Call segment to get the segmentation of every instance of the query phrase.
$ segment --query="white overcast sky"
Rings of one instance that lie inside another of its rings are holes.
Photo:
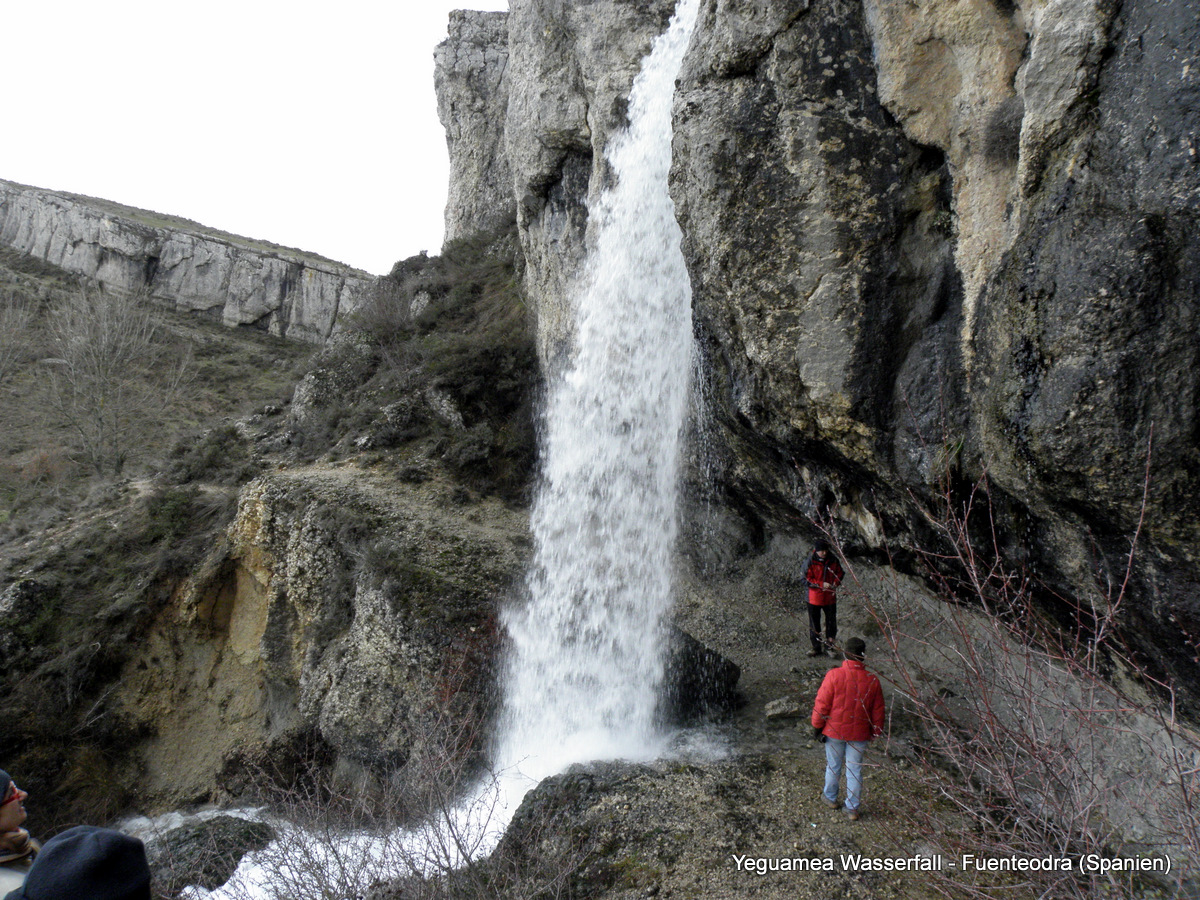
[[[446,35],[447,12],[456,8],[505,10],[508,0],[206,0],[202,3],[139,0],[0,0],[0,69],[6,87],[0,109],[0,178],[50,189],[80,193],[187,218],[223,230],[313,252],[381,275],[410,254],[440,250],[448,164],[433,88],[433,50]]]

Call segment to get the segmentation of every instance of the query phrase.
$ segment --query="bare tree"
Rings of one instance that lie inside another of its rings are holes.
[[[0,383],[22,363],[28,351],[33,332],[35,313],[35,306],[25,295],[8,290],[0,299]]]
[[[52,416],[75,433],[86,460],[98,473],[117,473],[122,469],[142,427],[147,426],[177,399],[189,368],[190,355],[174,348],[152,314],[149,302],[142,294],[127,295],[93,289],[84,289],[65,298],[51,310],[47,328],[50,351],[47,407]]]
[[[470,675],[452,658],[439,674],[439,687],[415,725],[415,742],[426,749],[402,766],[378,772],[357,786],[347,785],[325,770],[310,771],[299,779],[271,769],[271,759],[252,778],[261,794],[254,798],[275,829],[276,838],[255,853],[216,896],[241,900],[341,900],[360,897],[369,900],[552,900],[571,896],[570,885],[594,850],[593,837],[572,832],[569,837],[545,842],[552,849],[534,854],[529,847],[543,848],[542,837],[569,832],[554,812],[525,816],[520,846],[495,845],[514,811],[507,806],[515,797],[511,775],[489,769],[473,752],[481,739],[479,718],[463,712],[459,692]]]
[[[1028,891],[1028,896],[1081,898],[1132,892],[1143,872],[1114,865],[1132,859],[1158,864],[1171,859],[1169,870],[1150,870],[1160,887],[1170,880],[1180,891],[1195,875],[1200,853],[1200,804],[1196,799],[1200,735],[1176,716],[1172,686],[1156,682],[1123,645],[1116,627],[1128,596],[1134,553],[1143,529],[1140,521],[1131,537],[1125,572],[1114,581],[1098,571],[1094,595],[1056,598],[1072,614],[1077,627],[1067,629],[1040,609],[1034,591],[1048,591],[1032,573],[1006,562],[985,476],[963,495],[946,490],[939,508],[927,512],[927,522],[942,548],[920,553],[938,590],[935,599],[907,587],[900,577],[867,587],[849,563],[850,575],[878,625],[888,653],[881,659],[881,674],[891,682],[898,709],[918,728],[914,748],[921,764],[912,772],[914,796],[930,798],[928,805],[913,809],[914,822],[954,858],[1016,858],[1031,868],[1003,875],[953,870],[932,883],[945,896],[995,898]],[[1036,868],[1047,861],[1071,861],[1071,868]],[[827,520],[822,529],[836,541],[836,526]]]

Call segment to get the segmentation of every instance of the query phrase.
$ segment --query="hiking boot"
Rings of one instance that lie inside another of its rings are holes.
[[[848,819],[851,821],[857,821],[860,817],[860,812],[858,809],[848,810]]]
[[[833,810],[841,809],[841,805],[838,801],[830,800],[823,795],[822,794],[821,800],[824,805]]]
[[[821,657],[826,655],[824,651],[815,649],[810,651],[806,654],[810,658]]]

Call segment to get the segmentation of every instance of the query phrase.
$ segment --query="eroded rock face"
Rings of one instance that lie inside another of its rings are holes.
[[[697,329],[721,390],[729,423],[750,441],[817,442],[847,461],[881,472],[893,465],[895,424],[926,415],[937,394],[922,385],[940,382],[954,390],[962,369],[950,337],[962,301],[948,233],[949,175],[942,155],[912,145],[877,101],[866,23],[856,2],[833,2],[762,10],[707,6],[679,82],[672,191],[685,237]]]
[[[496,499],[455,500],[453,485],[435,481],[413,484],[356,469],[316,465],[262,477],[244,488],[226,542],[181,586],[125,664],[117,690],[121,718],[148,734],[135,749],[144,776],[138,784],[144,804],[154,809],[259,787],[275,766],[286,767],[300,741],[317,741],[327,765],[354,777],[366,769],[388,778],[410,765],[444,765],[447,757],[486,747],[495,701],[495,663],[501,642],[495,613],[518,590],[530,550],[526,512]],[[738,667],[677,629],[672,636],[663,714],[668,720],[693,722],[726,712],[735,704]]]
[[[665,0],[573,2],[569,0],[530,0],[509,5],[509,99],[505,136],[525,262],[524,286],[538,315],[539,354],[549,364],[568,348],[572,333],[571,286],[579,271],[587,240],[587,201],[597,196],[610,179],[603,152],[614,132],[626,123],[626,107],[631,86],[653,38],[665,29],[674,4]]]
[[[153,215],[127,209],[123,214],[76,197],[0,181],[0,243],[112,288],[129,292],[144,290],[155,300],[182,310],[205,313],[230,326],[253,326],[279,336],[319,343],[329,337],[340,313],[352,307],[358,292],[372,280],[367,273],[283,248],[254,249],[231,238],[227,240],[198,228],[194,232],[172,225],[148,224]]]
[[[984,0],[913,4],[868,0],[863,5],[877,64],[879,99],[914,143],[937,147],[945,153],[951,174],[958,236],[956,255],[966,288],[968,334],[977,296],[1011,240],[1011,215],[1023,102],[1014,89],[1014,79],[1027,42],[1021,13],[1015,5]]]
[[[508,30],[506,13],[457,10],[450,13],[448,36],[435,51],[435,81],[439,118],[445,130],[450,163],[449,193],[445,209],[445,242],[466,235],[494,230],[513,210],[512,178],[505,145],[506,114],[508,102]]]
[[[226,544],[181,587],[177,598],[144,637],[144,646],[127,665],[120,687],[126,717],[152,724],[153,733],[138,750],[146,770],[145,797],[162,804],[208,797],[217,787],[218,774],[250,748],[286,744],[298,734],[313,734],[332,749],[337,763],[394,772],[447,737],[438,731],[450,721],[478,736],[484,726],[493,655],[498,644],[492,615],[525,565],[525,516],[495,500],[466,507],[453,503],[435,485],[403,485],[359,471],[316,467],[262,478],[245,488]]]
[[[1196,210],[1194,62],[1200,36],[1184,4],[1016,3],[871,3],[705,6],[677,94],[674,187],[693,284],[695,316],[715,385],[728,485],[746,507],[785,527],[791,510],[831,520],[867,547],[922,538],[912,499],[936,503],[943,485],[986,472],[1003,493],[998,517],[1015,560],[1035,565],[1047,583],[1101,610],[1117,596],[1095,587],[1096,571],[1118,583],[1150,475],[1143,561],[1134,562],[1133,592],[1147,600],[1126,611],[1127,637],[1136,648],[1170,644],[1181,689],[1190,690],[1192,665],[1165,629],[1178,622],[1194,634],[1195,528],[1196,285],[1192,277]]]
[[[1196,526],[1197,284],[1197,126],[1200,29],[1190,3],[1141,0],[958,0],[944,3],[891,0],[704,1],[678,86],[672,183],[693,290],[695,324],[710,379],[708,440],[722,495],[745,525],[730,538],[751,547],[817,519],[833,525],[852,551],[906,550],[928,542],[925,512],[987,473],[1003,546],[1013,565],[1033,567],[1043,585],[1101,612],[1112,599],[1095,577],[1120,587],[1131,537],[1140,522],[1123,632],[1142,659],[1189,691],[1200,675],[1185,649],[1200,630],[1192,585],[1200,582]],[[641,56],[670,13],[668,5],[514,1],[509,17],[509,92],[505,138],[543,361],[550,365],[569,339],[568,287],[587,242],[586,204],[606,183],[601,155]]]
[[[1200,308],[1198,225],[1200,182],[1195,134],[1200,123],[1200,24],[1190,3],[1125,3],[1110,24],[1103,65],[1083,66],[1081,80],[1094,86],[1072,109],[1056,150],[1047,154],[1036,188],[1024,199],[1026,214],[1012,248],[988,285],[976,342],[979,367],[972,396],[982,455],[1005,486],[1057,526],[1049,531],[1063,549],[1066,564],[1087,571],[1096,556],[1096,544],[1118,585],[1131,536],[1143,522],[1125,614],[1137,624],[1136,645],[1149,648],[1148,658],[1168,657],[1179,672],[1195,673],[1189,648],[1200,628],[1195,584],[1200,580],[1200,533],[1194,512],[1200,499],[1197,403],[1200,398],[1198,323]]]

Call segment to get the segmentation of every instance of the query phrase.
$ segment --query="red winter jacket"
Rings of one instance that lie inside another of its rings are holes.
[[[880,682],[877,677],[866,670],[863,663],[856,660],[846,659],[842,666],[828,671],[817,694],[812,715],[812,727],[823,730],[826,737],[848,741],[867,741],[883,732],[885,709]]]
[[[825,559],[821,559],[814,553],[810,556],[805,568],[804,578],[809,587],[808,598],[809,604],[819,606],[831,605],[836,603],[836,597],[833,589],[826,590],[819,586],[825,583],[830,583],[835,587],[840,584],[844,576],[843,569],[831,552],[827,552]]]

